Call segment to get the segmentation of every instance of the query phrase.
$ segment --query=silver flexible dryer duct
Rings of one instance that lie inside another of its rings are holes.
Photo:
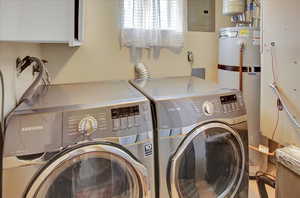
[[[151,78],[150,72],[149,71],[147,67],[147,66],[142,63],[138,63],[136,64],[135,65],[135,79],[141,79],[145,80]]]

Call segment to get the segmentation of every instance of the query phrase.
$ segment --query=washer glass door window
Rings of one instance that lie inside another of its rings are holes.
[[[240,185],[244,173],[245,163],[245,152],[242,140],[238,134],[233,129],[226,125],[221,123],[210,123],[197,128],[188,135],[177,150],[170,162],[169,176],[171,197],[176,198],[197,198],[201,197],[220,198],[234,197]]]
[[[147,188],[144,181],[146,175],[144,167],[134,159],[130,155],[116,147],[105,145],[90,145],[72,151],[62,156],[47,166],[33,182],[25,197],[44,198],[129,198],[127,197],[138,198],[142,197]]]

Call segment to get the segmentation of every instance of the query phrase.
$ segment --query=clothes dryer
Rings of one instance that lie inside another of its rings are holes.
[[[159,193],[159,198],[209,198],[213,197],[220,198],[248,198],[248,137],[245,105],[240,91],[232,89],[222,89],[216,84],[193,77],[174,77],[168,78],[141,80],[137,80],[130,82],[140,91],[151,100],[153,113],[154,113],[155,137],[157,144],[158,158],[157,156],[156,170],[158,171]]]

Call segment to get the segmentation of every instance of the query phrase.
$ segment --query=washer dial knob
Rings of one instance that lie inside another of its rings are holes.
[[[79,124],[78,129],[80,133],[86,136],[90,136],[92,134],[96,131],[98,127],[98,123],[96,119],[92,116],[88,116],[84,118],[79,122]]]
[[[211,116],[213,115],[215,111],[214,104],[212,102],[208,101],[206,101],[205,103],[204,101],[203,107],[203,111],[206,116]]]

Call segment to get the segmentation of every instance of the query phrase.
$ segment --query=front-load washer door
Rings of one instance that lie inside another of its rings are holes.
[[[237,132],[227,125],[219,122],[213,122],[198,127],[188,134],[176,151],[169,163],[168,176],[169,192],[172,198],[234,198],[242,181],[245,169],[245,149],[242,140]]]
[[[36,176],[32,181],[24,195],[25,198],[147,198],[149,187],[147,180],[147,172],[146,168],[124,149],[117,145],[106,143],[89,143],[77,146],[76,147],[61,153],[50,161],[47,164]]]

